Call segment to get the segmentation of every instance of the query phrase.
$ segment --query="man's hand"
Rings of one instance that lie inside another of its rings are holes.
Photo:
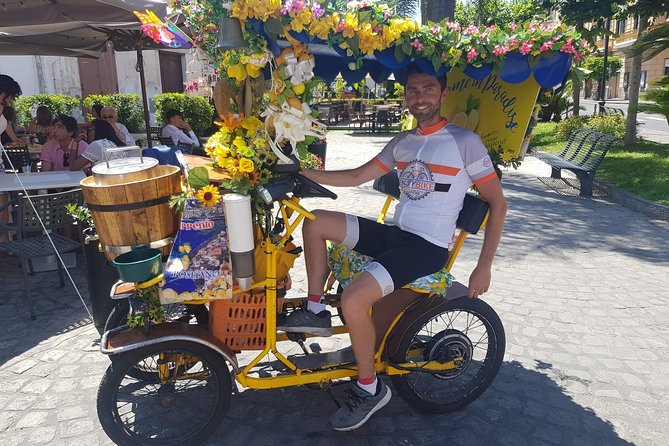
[[[468,297],[473,298],[478,297],[488,291],[491,281],[491,269],[488,267],[477,265],[470,276],[468,290]]]

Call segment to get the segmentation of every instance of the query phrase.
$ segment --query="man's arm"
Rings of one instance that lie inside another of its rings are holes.
[[[358,186],[366,182],[370,181],[379,177],[387,172],[372,160],[357,168],[352,169],[332,171],[307,169],[300,172],[310,179],[320,184],[339,187],[349,187]]]
[[[477,184],[481,197],[488,202],[490,209],[490,214],[485,228],[485,232],[483,244],[477,265],[470,276],[468,297],[477,297],[488,291],[491,280],[491,269],[493,261],[502,233],[507,210],[507,204],[503,194],[499,179],[496,176],[491,179],[481,184]]]

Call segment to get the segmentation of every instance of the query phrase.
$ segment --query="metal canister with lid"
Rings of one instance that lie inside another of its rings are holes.
[[[112,148],[108,149],[103,152],[103,161],[93,166],[92,170],[95,184],[98,185],[113,185],[133,182],[148,179],[156,176],[157,172],[158,160],[153,158],[145,157],[142,154],[142,148],[135,146],[130,147]],[[134,152],[138,152],[137,156],[133,156]]]

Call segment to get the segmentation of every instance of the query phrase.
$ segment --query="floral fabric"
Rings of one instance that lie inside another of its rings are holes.
[[[365,266],[371,262],[372,258],[356,252],[342,245],[331,243],[328,247],[328,265],[336,278],[344,289],[363,271]],[[418,279],[403,287],[417,292],[434,294],[445,295],[453,280],[453,276],[444,269],[432,274]]]

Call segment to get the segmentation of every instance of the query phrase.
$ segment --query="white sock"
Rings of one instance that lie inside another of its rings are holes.
[[[311,313],[317,314],[326,309],[326,307],[325,303],[315,302],[311,301],[307,301],[307,307],[308,311],[313,312]]]
[[[376,375],[373,383],[369,384],[363,384],[358,381],[356,382],[357,386],[371,395],[375,395],[376,393],[378,377],[377,379]]]

